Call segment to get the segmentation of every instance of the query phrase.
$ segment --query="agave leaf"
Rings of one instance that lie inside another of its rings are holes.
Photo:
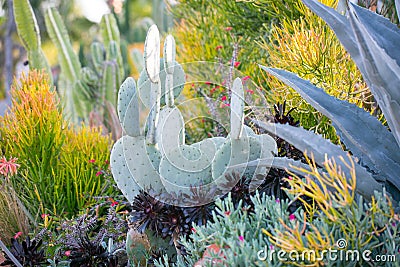
[[[400,145],[400,125],[396,119],[400,117],[400,68],[397,62],[400,56],[397,47],[399,36],[399,30],[387,20],[378,15],[350,4],[349,20],[332,9],[314,0],[303,0],[304,4],[319,16],[326,21],[329,26],[334,30],[338,38],[354,60],[375,97],[385,116],[390,128],[393,133],[397,143]]]
[[[300,150],[305,151],[309,157],[313,156],[317,165],[323,165],[327,156],[334,159],[343,172],[345,173],[346,177],[351,177],[348,167],[342,160],[346,160],[348,157],[348,153],[344,151],[338,146],[333,144],[329,141],[318,135],[302,128],[290,126],[291,125],[272,124],[254,120],[253,121],[258,125],[270,133],[276,135],[290,143]],[[357,184],[356,191],[368,199],[369,199],[373,196],[375,190],[382,191],[382,187],[364,168],[357,164],[355,164],[355,170],[357,177]],[[354,163],[358,161],[353,158]]]
[[[396,61],[397,65],[400,65],[400,52],[398,48],[398,44],[400,44],[400,29],[388,19],[360,6],[350,3],[350,16],[353,17],[356,15],[358,20],[363,26],[370,37],[374,39],[378,46],[382,48],[388,55]]]
[[[355,156],[372,171],[379,175],[384,174],[388,180],[397,186],[400,186],[400,180],[396,178],[400,170],[400,157],[399,148],[393,136],[376,118],[357,106],[329,95],[319,88],[311,84],[310,82],[300,78],[295,74],[279,69],[268,68],[261,66],[262,69],[273,75],[294,89],[308,102],[321,113],[331,119],[335,128],[339,133],[343,142],[352,153]]]
[[[395,5],[397,13],[397,15],[400,21],[400,0],[395,0]]]
[[[367,77],[367,82],[379,105],[397,142],[400,147],[400,124],[398,120],[400,117],[400,66],[395,62],[397,61],[384,51],[389,48],[389,45],[381,44],[379,38],[373,39],[372,35],[363,24],[356,18],[363,15],[355,12],[355,8],[351,6],[350,14],[349,18],[359,45],[359,49],[363,57],[364,70],[363,77]]]
[[[72,47],[67,30],[58,11],[54,8],[50,8],[46,10],[45,19],[46,27],[50,37],[57,48],[59,53],[61,70],[64,74],[66,78],[72,82],[76,82],[79,78],[79,75],[81,67],[78,57],[75,53]]]
[[[253,167],[257,167],[261,166],[270,167],[281,169],[285,169],[293,173],[295,173],[299,175],[304,175],[304,173],[298,170],[300,169],[304,169],[308,171],[312,171],[308,165],[298,161],[285,157],[274,157],[274,158],[271,162],[271,158],[262,158],[244,163],[233,165],[227,168],[229,169],[227,170],[239,168]]]

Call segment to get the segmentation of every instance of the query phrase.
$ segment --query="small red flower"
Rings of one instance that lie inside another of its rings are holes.
[[[11,176],[17,173],[17,169],[21,166],[15,162],[19,159],[15,158],[10,158],[9,162],[4,156],[0,158],[0,174],[7,177],[10,176]]]
[[[235,69],[237,67],[241,64],[241,62],[235,61],[234,64]]]
[[[206,81],[205,84],[210,85],[213,83],[209,81]]]
[[[96,160],[95,159],[91,159],[87,162],[91,163],[95,163]]]
[[[250,89],[246,90],[246,92],[248,92],[250,94],[254,94],[254,91]]]
[[[223,213],[227,216],[230,216],[231,212],[230,211],[226,211]]]
[[[230,31],[234,28],[231,27],[227,27],[226,26],[225,31]]]
[[[219,45],[215,48],[217,51],[223,48],[223,46],[222,45]]]
[[[291,221],[295,220],[295,215],[294,214],[290,214],[289,217],[290,222]]]
[[[227,97],[225,95],[221,97],[221,99],[222,101],[226,101],[227,99]]]
[[[244,76],[242,80],[245,81],[251,78],[249,77],[251,76],[245,76],[245,78]]]
[[[109,164],[110,162],[107,160],[105,160],[105,164]]]
[[[191,230],[194,234],[195,233],[197,232],[195,228],[191,228]]]
[[[225,107],[230,107],[230,104],[229,103],[225,103],[224,106]]]
[[[44,219],[50,215],[48,214],[41,214],[41,218]]]
[[[19,231],[20,232],[18,232],[14,235],[14,239],[18,239],[23,233]]]
[[[115,201],[111,203],[111,207],[113,207],[117,205],[118,205],[118,201]]]
[[[211,95],[212,94],[216,91],[216,88],[212,88],[210,91]]]
[[[99,176],[102,174],[102,171],[99,171],[94,175]]]

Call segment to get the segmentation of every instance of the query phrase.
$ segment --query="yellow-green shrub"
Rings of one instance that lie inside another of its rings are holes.
[[[269,55],[272,66],[293,72],[317,85],[333,96],[346,100],[359,106],[371,111],[371,95],[358,69],[333,32],[324,21],[303,5],[299,3],[299,9],[303,15],[297,20],[285,19],[281,25],[276,25],[273,29],[269,40],[264,41],[261,45]],[[287,101],[288,109],[296,107],[295,111],[291,114],[298,119],[303,127],[322,134],[327,138],[337,142],[338,138],[335,131],[327,118],[323,116],[308,104],[292,89],[273,77],[267,77],[270,89],[269,98],[272,103]],[[321,0],[325,4],[333,7],[337,6],[337,0]]]
[[[110,136],[101,136],[100,130],[88,128],[84,126],[68,129],[68,123],[63,119],[56,93],[50,85],[46,76],[37,72],[32,72],[26,77],[22,77],[20,81],[16,81],[12,89],[13,105],[6,115],[0,121],[1,146],[5,155],[17,157],[21,166],[19,170],[19,175],[15,176],[11,181],[16,191],[32,215],[37,216],[41,214],[68,215],[73,215],[80,209],[94,202],[93,197],[103,193],[110,193],[109,183],[105,175],[99,171],[107,168],[106,158],[108,158],[111,141]]]

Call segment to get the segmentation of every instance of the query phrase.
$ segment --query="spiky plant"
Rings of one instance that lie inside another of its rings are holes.
[[[28,235],[25,240],[20,243],[17,238],[11,238],[11,246],[10,251],[19,263],[25,266],[35,267],[39,267],[46,263],[46,259],[45,250],[43,246],[42,247],[43,241],[40,239],[33,239],[32,241]],[[14,262],[6,255],[6,259],[0,266],[16,266]]]
[[[400,180],[398,176],[400,169],[400,141],[399,106],[400,100],[398,92],[400,81],[400,58],[397,48],[400,38],[400,29],[386,19],[370,11],[352,4],[346,16],[340,14],[333,9],[313,0],[303,0],[306,5],[325,20],[335,32],[338,38],[353,58],[380,107],[390,130],[377,119],[355,105],[329,95],[321,89],[291,73],[283,70],[261,67],[269,73],[278,78],[294,89],[314,107],[331,120],[344,145],[351,153],[356,161],[355,170],[357,174],[357,191],[367,199],[371,199],[375,190],[382,191],[382,185],[386,186],[388,190],[396,200],[400,200]],[[268,131],[277,135],[310,155],[314,155],[316,163],[322,166],[327,154],[337,159],[338,163],[345,169],[347,163],[343,163],[338,159],[342,158],[346,159],[348,153],[314,133],[287,125],[272,125],[259,122],[259,125]],[[348,172],[347,177],[351,177]]]

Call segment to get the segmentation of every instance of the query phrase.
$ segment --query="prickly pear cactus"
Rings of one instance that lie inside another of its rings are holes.
[[[181,112],[174,102],[175,97],[179,94],[185,81],[185,75],[181,67],[175,60],[175,42],[172,36],[167,36],[164,45],[164,59],[160,59],[160,40],[158,28],[154,25],[149,29],[145,44],[144,61],[144,69],[136,87],[133,79],[128,77],[122,85],[118,94],[118,115],[123,129],[126,135],[116,142],[111,153],[111,169],[116,183],[128,200],[132,202],[141,189],[154,193],[167,192],[172,196],[179,196],[183,193],[190,196],[193,192],[191,187],[200,187],[204,190],[211,190],[215,183],[221,186],[222,191],[231,189],[222,186],[233,182],[227,180],[226,175],[233,169],[252,180],[251,185],[255,190],[259,184],[257,177],[265,176],[268,170],[265,164],[240,167],[235,166],[262,158],[264,163],[273,157],[276,152],[276,144],[273,138],[268,135],[256,135],[251,128],[244,126],[244,95],[242,82],[239,78],[235,80],[232,90],[231,107],[231,129],[228,138],[219,137],[209,138],[191,145],[186,145],[184,138],[184,122]],[[143,133],[139,124],[139,96],[142,103],[150,109]],[[175,203],[181,199],[161,200]]]
[[[159,116],[159,120],[156,132],[156,137],[159,149],[163,157],[179,146],[183,145],[185,141],[184,138],[184,121],[180,110],[175,106],[174,99],[174,87],[173,80],[176,61],[175,63],[175,40],[170,34],[166,38],[164,45],[164,69],[166,73],[165,82],[165,92],[164,97],[166,105],[161,110]]]
[[[267,135],[257,135],[249,128],[243,126],[244,116],[244,95],[242,82],[240,78],[236,78],[233,84],[231,100],[231,114],[230,118],[231,122],[231,128],[229,136],[217,152],[215,156],[215,159],[212,164],[212,176],[214,181],[219,185],[220,189],[225,193],[231,190],[225,186],[229,183],[226,176],[228,174],[233,170],[234,166],[261,158],[269,158],[273,159],[274,153],[276,153],[276,144],[273,138]],[[253,179],[260,175],[265,175],[267,171],[266,167],[259,166],[255,167],[234,168],[236,172],[243,176]],[[253,188],[258,184],[256,181],[251,183]]]
[[[140,189],[146,190],[151,188],[156,192],[164,191],[159,174],[159,164],[161,159],[161,155],[156,145],[156,141],[155,134],[158,121],[160,106],[161,85],[160,81],[158,63],[160,61],[159,42],[159,33],[157,28],[154,24],[149,30],[145,45],[145,69],[150,79],[150,90],[151,110],[147,121],[148,127],[147,136],[141,135],[139,120],[139,112],[138,95],[136,89],[134,80],[130,77],[123,83],[119,92],[118,107],[118,115],[122,126],[126,135],[116,142],[111,153],[111,168],[113,176],[118,186],[128,200],[132,202],[134,197],[138,195]]]

